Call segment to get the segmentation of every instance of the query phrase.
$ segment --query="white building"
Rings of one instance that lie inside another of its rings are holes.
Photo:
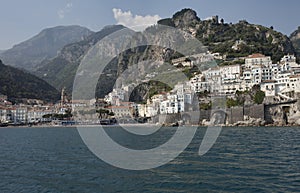
[[[45,115],[51,114],[55,113],[54,110],[36,110],[32,109],[34,110],[29,110],[27,113],[27,121],[30,123],[36,123],[42,121],[46,120],[42,117]]]
[[[260,84],[261,88],[261,90],[265,92],[265,96],[269,97],[271,96],[275,96],[276,94],[276,81],[274,80],[270,80],[268,81],[264,81]]]
[[[219,67],[214,67],[202,72],[202,73],[204,76],[206,81],[210,83],[209,84],[210,92],[220,92],[220,86],[222,82],[221,72]]]
[[[112,105],[118,105],[121,101],[125,101],[126,93],[126,91],[122,89],[113,89],[113,91],[107,95],[106,95],[104,100],[108,103]]]
[[[13,107],[11,110],[11,121],[15,123],[26,123],[27,121],[27,108],[25,107]]]
[[[249,55],[245,60],[245,67],[249,69],[253,67],[252,66],[256,65],[263,66],[267,67],[272,64],[271,57],[256,53],[256,54]]]
[[[293,55],[286,55],[281,59],[280,64],[280,68],[282,72],[289,71],[291,71],[295,73],[300,73],[300,65],[296,63],[296,57]]]
[[[289,77],[290,79],[289,85],[288,86],[293,90],[295,91],[293,92],[300,92],[300,74],[295,74],[297,75],[292,75]]]
[[[168,95],[167,96],[167,100],[166,100],[162,102],[161,101],[160,109],[160,113],[163,114],[173,114],[181,112],[182,108],[181,110],[180,105],[178,102],[178,98],[176,94],[170,94]]]
[[[198,93],[206,91],[210,91],[210,89],[209,82],[206,81],[204,76],[203,74],[199,74],[194,77],[192,78],[191,79],[189,82],[191,86],[191,89],[196,93]]]
[[[241,67],[238,63],[237,65],[232,65],[224,66],[220,67],[220,74],[222,79],[222,83],[230,83],[239,82],[240,80],[241,71]]]
[[[2,123],[6,123],[11,121],[11,115],[10,115],[11,113],[8,109],[4,108],[0,108],[0,122]]]

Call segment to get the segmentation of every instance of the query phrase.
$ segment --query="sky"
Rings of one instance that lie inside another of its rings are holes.
[[[134,0],[39,0],[0,0],[1,5],[0,18],[0,50],[8,49],[17,44],[30,38],[39,33],[43,29],[60,25],[80,25],[88,28],[94,31],[100,31],[105,25],[120,24],[139,30],[143,30],[143,26],[151,25],[161,18],[171,17],[176,12],[184,8],[193,8],[201,19],[205,19],[214,15],[217,15],[228,23],[234,23],[244,19],[251,23],[263,25],[268,27],[273,26],[275,30],[280,31],[288,36],[300,26],[300,15],[299,13],[300,1],[296,0],[225,0]]]

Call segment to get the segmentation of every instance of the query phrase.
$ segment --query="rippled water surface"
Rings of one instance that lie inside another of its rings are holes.
[[[38,192],[99,192],[103,193],[110,192],[146,192],[150,193],[159,192],[263,192],[300,192],[300,128],[267,128],[223,128],[221,134],[212,149],[203,156],[198,156],[198,149],[206,129],[199,128],[192,142],[180,156],[165,166],[145,171],[132,171],[116,168],[105,163],[93,155],[84,144],[75,128],[0,128],[0,193],[25,192],[33,193]],[[164,132],[153,134],[151,140],[146,140],[145,136],[140,138],[126,133],[118,128],[110,127],[106,129],[110,136],[116,140],[119,144],[133,148],[140,149],[152,148],[166,141],[174,132],[174,128],[166,128]]]

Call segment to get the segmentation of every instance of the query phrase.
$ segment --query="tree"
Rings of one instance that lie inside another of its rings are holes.
[[[263,101],[265,97],[265,93],[262,91],[260,90],[256,92],[254,96],[254,102],[257,104],[262,104]]]
[[[104,109],[100,108],[102,109],[96,110],[96,114],[97,112],[99,114],[99,118],[102,119],[104,115],[108,115],[109,114],[109,110],[105,109]]]
[[[71,109],[66,109],[68,110],[65,110],[64,118],[70,119],[69,118],[73,117]]]
[[[201,103],[199,104],[199,108],[202,110],[207,110],[211,109],[212,105],[211,102],[209,103]]]
[[[224,24],[224,19],[223,18],[220,20],[221,24]]]
[[[115,115],[114,112],[109,112],[108,115],[110,116],[114,116]]]
[[[239,106],[239,104],[238,100],[235,100],[231,98],[228,98],[226,101],[226,106],[229,108],[236,106]]]
[[[265,93],[262,91],[261,90],[260,85],[253,85],[252,89],[251,90],[251,97],[254,102],[254,103],[258,104],[262,104],[265,97]]]
[[[54,115],[50,114],[46,114],[41,117],[43,118],[50,118]]]

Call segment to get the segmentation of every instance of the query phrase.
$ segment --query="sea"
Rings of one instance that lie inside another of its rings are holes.
[[[31,127],[27,128],[0,128],[0,193],[72,193],[122,193],[162,193],[166,192],[175,193],[218,192],[230,193],[235,192],[300,192],[300,127],[223,127],[221,132],[214,145],[206,154],[199,156],[198,150],[207,128],[199,127],[191,143],[179,156],[172,161],[159,167],[150,169],[137,171],[124,169],[113,166],[103,161],[93,154],[84,143],[75,127],[54,127],[50,128],[44,127]],[[144,135],[139,141],[139,136],[131,134],[116,126],[109,126],[104,129],[112,138],[120,144],[131,148],[142,149],[152,148],[167,141],[175,132],[177,127],[164,128],[162,132],[157,132],[151,135],[148,141]]]

